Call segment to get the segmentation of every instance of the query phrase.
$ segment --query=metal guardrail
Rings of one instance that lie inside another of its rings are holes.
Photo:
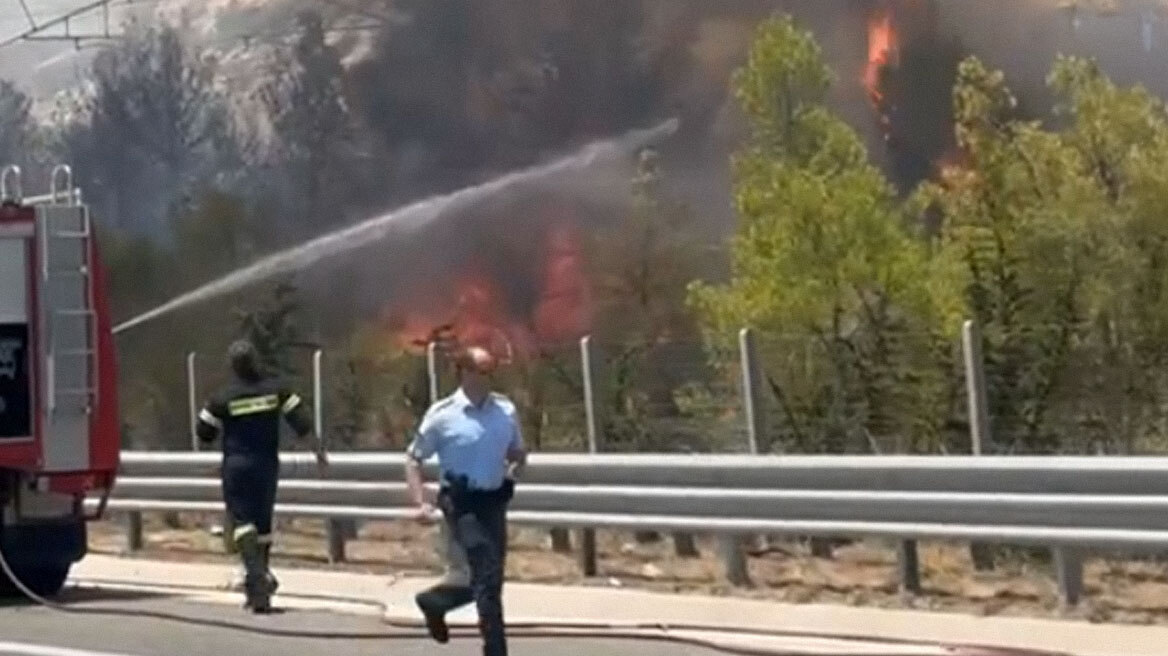
[[[1081,550],[1168,551],[1168,458],[1052,457],[777,456],[634,454],[533,454],[508,515],[517,524],[566,528],[644,530],[714,534],[722,536],[775,535],[884,538],[900,541],[902,587],[919,592],[915,540],[963,540],[1054,548],[1062,599],[1076,604],[1082,588]],[[278,495],[277,514],[340,519],[393,520],[411,516],[404,480],[404,455],[393,453],[334,453],[327,479],[318,479],[313,458],[307,454],[281,454],[283,476]],[[215,475],[221,456],[211,453],[123,452],[121,475],[108,508],[139,517],[130,525],[140,531],[140,512],[222,512],[220,484]]]
[[[983,492],[1150,495],[1168,494],[1168,458],[1075,456],[825,456],[694,454],[615,454],[533,453],[523,475],[523,482],[562,485],[624,485],[681,487],[716,487],[750,489],[791,489]],[[183,477],[214,476],[222,458],[217,452],[122,452],[120,477]],[[404,482],[404,454],[386,452],[330,453],[330,478],[336,480],[387,482]],[[316,478],[315,458],[308,453],[283,453],[280,458],[283,479]]]
[[[771,487],[776,474],[770,461],[744,458],[646,456],[589,458],[604,451],[602,407],[595,402],[604,391],[596,384],[603,361],[590,335],[579,340],[582,413],[589,455],[541,458],[534,472],[528,474],[527,483],[594,485],[679,485],[751,489]],[[848,461],[804,460],[780,473],[786,487],[816,489],[867,489],[887,483],[895,490],[947,490],[963,477],[980,478],[982,470],[963,462],[960,472],[942,466],[931,473],[913,471],[907,476],[888,460],[856,466]],[[760,438],[766,434],[763,385],[764,374],[753,330],[744,327],[738,334],[738,359],[741,389],[740,404],[746,448],[751,456],[759,456]],[[982,444],[990,444],[981,338],[975,323],[968,321],[963,325],[962,342],[971,428],[970,445],[973,455],[982,455]],[[401,456],[385,454],[359,454],[335,462],[343,471],[338,477],[383,482],[400,475]],[[152,457],[140,453],[131,464],[139,475],[192,476],[193,467],[209,475],[214,469],[213,460],[169,460],[175,453]],[[322,374],[325,353],[319,350],[313,353],[312,380],[314,428],[323,448],[327,446]],[[736,537],[726,533],[720,540],[727,578],[734,584],[749,584],[748,565]],[[329,562],[344,560],[345,540],[356,535],[354,522],[335,517],[325,520]],[[1046,488],[1052,477],[1027,478],[1030,472],[1017,473],[1001,472],[993,475],[1001,491],[1059,491]],[[195,431],[198,397],[197,353],[189,353],[186,359],[191,451],[200,449]],[[583,528],[578,537],[580,566],[585,577],[597,573],[594,528]],[[919,588],[915,544],[901,542],[902,585],[913,592]],[[439,400],[440,388],[437,344],[431,340],[426,349],[426,369],[430,403]],[[672,535],[678,557],[691,557],[697,553],[692,535],[676,532]],[[992,567],[992,554],[974,543],[970,552],[979,571]],[[306,459],[286,459],[286,476],[310,475]],[[567,535],[561,530],[551,531],[553,548],[560,552],[572,549]],[[140,514],[131,514],[131,526],[140,525]],[[817,555],[824,551],[821,540],[812,546]],[[677,480],[678,471],[689,478]],[[1068,491],[1078,491],[1070,481]],[[1104,494],[1111,484],[1096,492]]]

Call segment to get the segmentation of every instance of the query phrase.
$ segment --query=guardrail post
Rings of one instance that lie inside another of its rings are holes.
[[[695,558],[700,555],[693,535],[689,533],[674,533],[673,536],[675,555],[682,558]]]
[[[743,549],[741,537],[737,535],[721,535],[719,539],[719,546],[723,559],[726,577],[729,583],[738,586],[748,586],[751,582]]]
[[[140,551],[143,547],[143,520],[142,513],[138,511],[127,512],[126,523],[127,548],[129,552],[135,552]]]
[[[1073,608],[1080,602],[1083,586],[1083,571],[1082,554],[1078,549],[1070,547],[1056,547],[1053,551],[1060,601],[1064,608]]]
[[[976,321],[968,320],[963,323],[962,339],[967,395],[967,409],[969,418],[971,445],[971,453],[976,456],[982,455],[984,448],[992,443],[990,429],[985,375],[982,337]],[[994,563],[993,553],[988,545],[975,543],[970,545],[970,554],[976,571],[988,571],[993,569]]]
[[[900,541],[897,554],[900,592],[910,594],[920,594],[921,588],[917,544],[915,540]]]
[[[595,455],[598,451],[598,440],[599,423],[595,398],[595,389],[596,361],[594,357],[592,336],[584,336],[580,341],[580,351],[588,452]],[[579,536],[580,544],[579,561],[582,574],[588,578],[597,575],[595,531],[591,529],[581,529]]]

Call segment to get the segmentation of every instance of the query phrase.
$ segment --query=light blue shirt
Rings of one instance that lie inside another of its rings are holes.
[[[421,463],[436,454],[443,477],[448,472],[454,476],[466,475],[472,488],[483,490],[495,490],[503,484],[507,471],[506,455],[512,448],[522,448],[522,438],[514,404],[503,395],[491,393],[476,407],[460,388],[454,394],[437,402],[428,410],[408,451],[409,455]]]

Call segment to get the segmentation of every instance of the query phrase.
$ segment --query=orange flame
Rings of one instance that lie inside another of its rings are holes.
[[[462,345],[478,345],[488,348],[504,361],[533,357],[541,346],[561,345],[587,334],[592,320],[591,286],[586,278],[578,234],[566,222],[549,230],[545,243],[538,296],[529,316],[514,316],[503,288],[493,277],[472,266],[447,281],[422,290],[403,317],[387,313],[384,324],[394,334],[399,349],[419,351],[440,327],[447,326],[449,336]]]
[[[868,28],[868,56],[863,78],[863,84],[874,104],[879,103],[883,98],[883,94],[880,88],[880,72],[883,67],[893,62],[897,47],[897,35],[893,26],[891,14],[885,11],[869,19]]]
[[[592,304],[590,285],[584,274],[584,268],[577,235],[570,227],[564,225],[556,228],[549,234],[542,294],[533,319],[535,333],[543,343],[559,343],[581,337],[587,332],[591,322]]]

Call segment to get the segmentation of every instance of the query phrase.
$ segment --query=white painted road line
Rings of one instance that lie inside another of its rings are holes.
[[[103,652],[87,650],[82,650],[36,644],[0,641],[0,655],[11,656],[132,656],[132,655],[119,652]]]

